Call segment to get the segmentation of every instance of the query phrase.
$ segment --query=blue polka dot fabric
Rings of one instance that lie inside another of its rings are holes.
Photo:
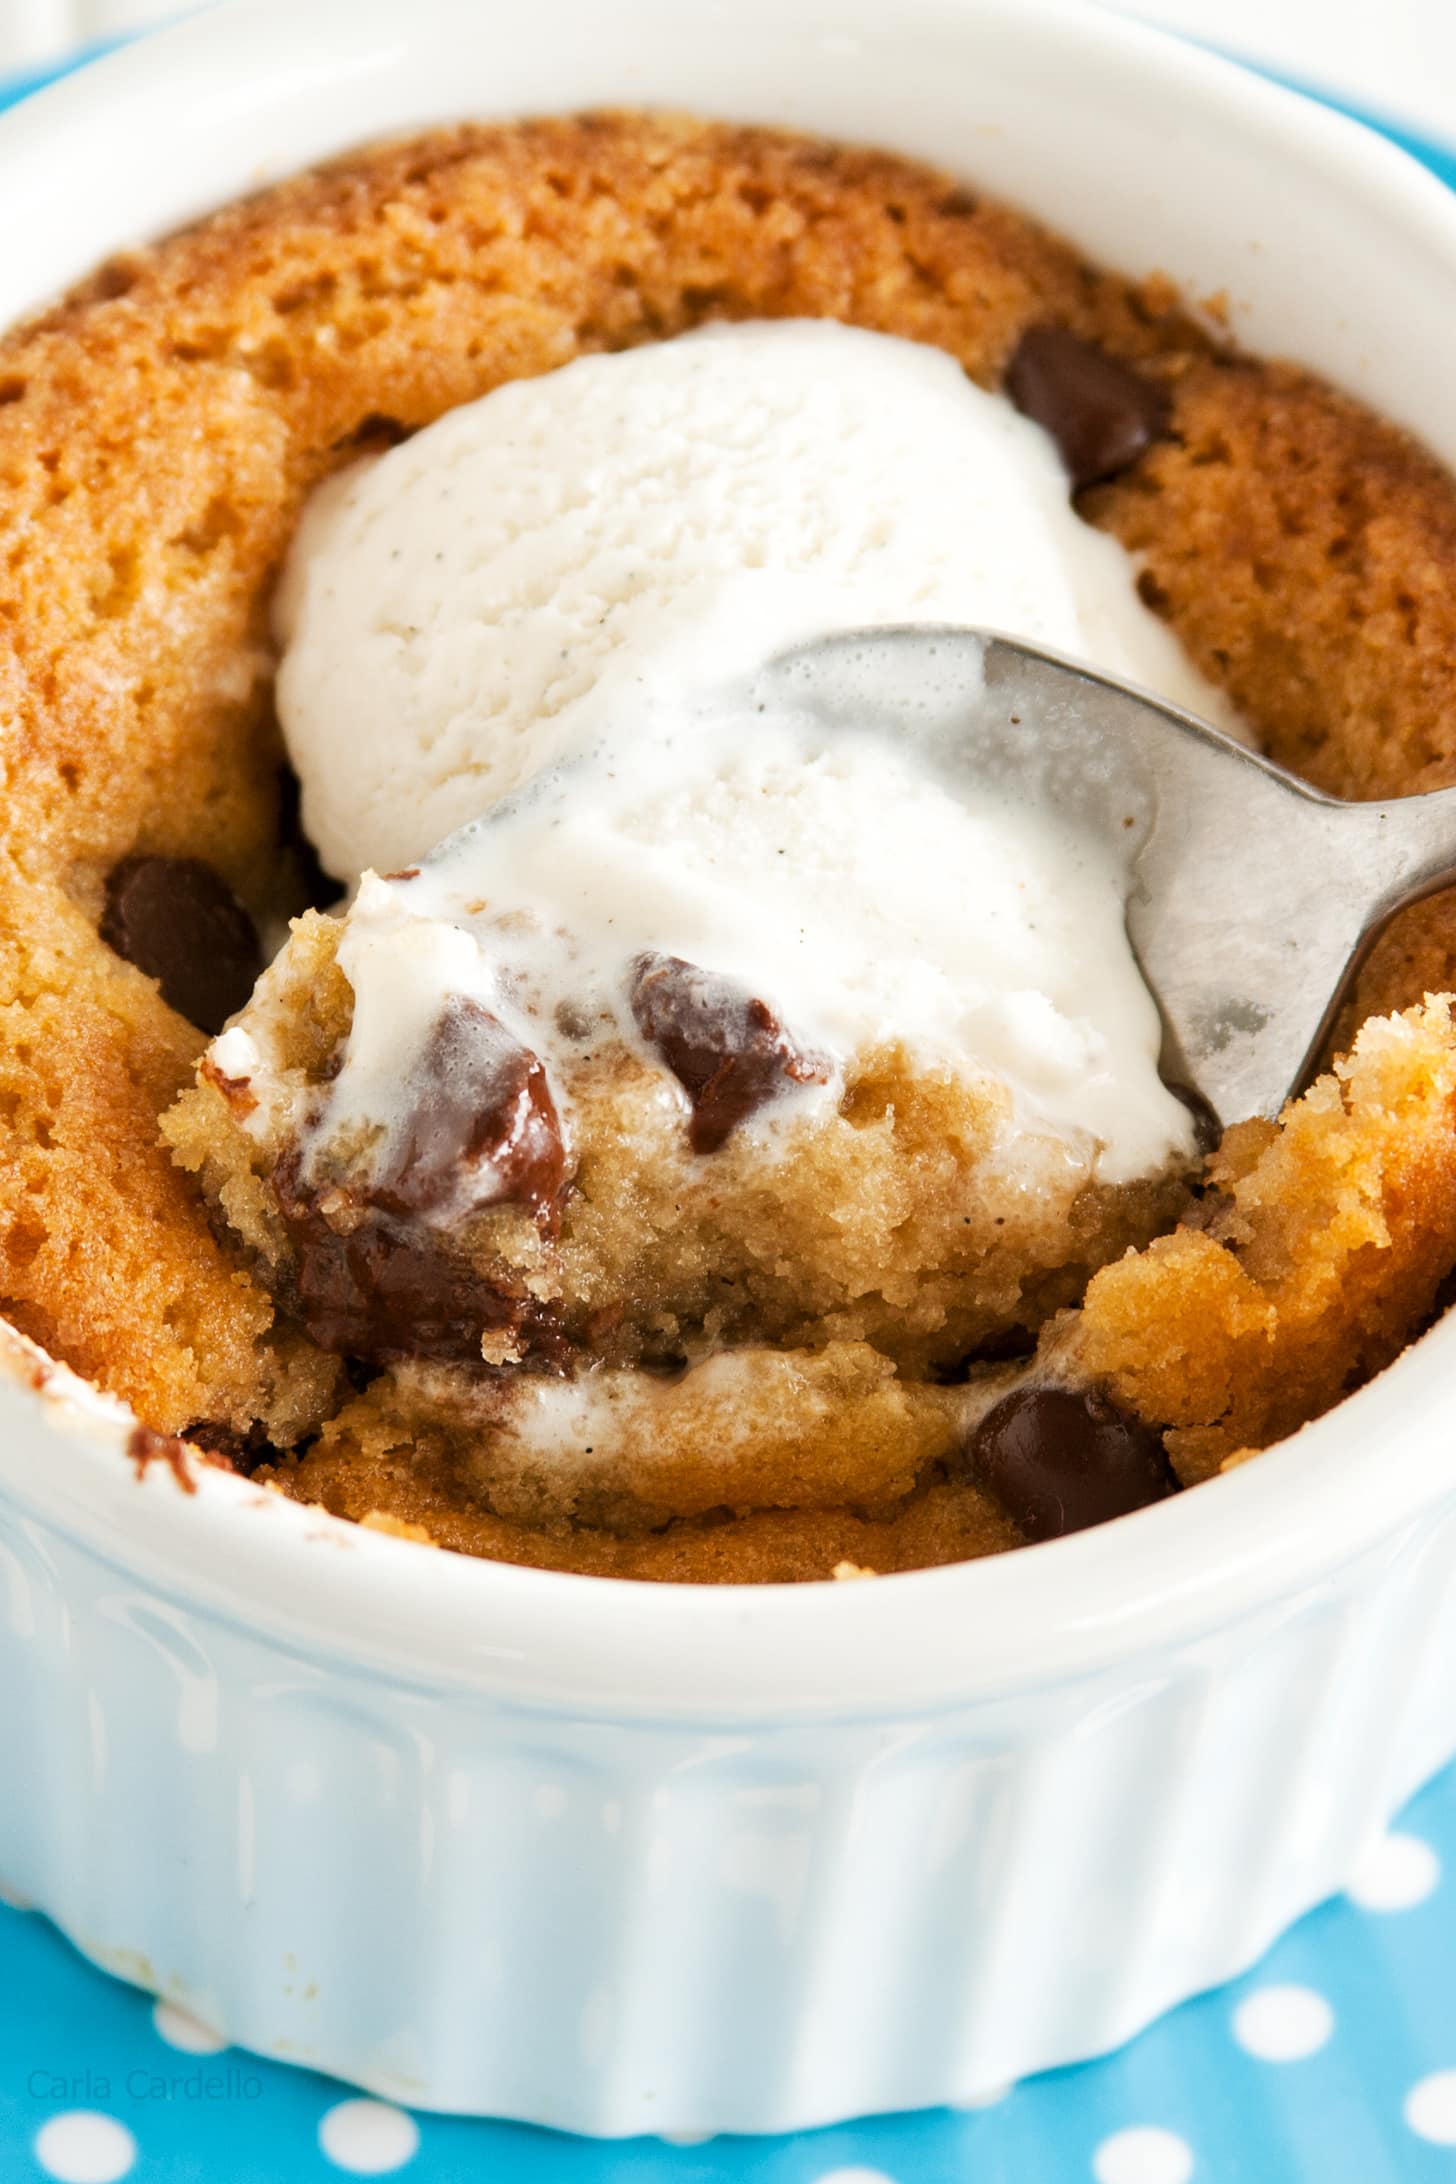
[[[413,2184],[740,2184],[1158,2184],[1456,2184],[1456,1768],[1421,1793],[1371,1855],[1348,1895],[1308,1916],[1245,1980],[1180,2008],[1112,2058],[1024,2083],[973,2109],[879,2119],[781,2140],[638,2141],[605,2146],[525,2127],[412,2116],[334,2083],[226,2048],[201,2024],[92,1969],[34,1912],[0,1902],[0,2184],[114,2184],[326,2184],[350,2176],[398,2176]],[[1456,155],[1388,131],[1456,188]],[[38,87],[35,77],[0,86],[0,106]]]

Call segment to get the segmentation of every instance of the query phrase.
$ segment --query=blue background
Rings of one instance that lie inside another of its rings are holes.
[[[523,2127],[420,2117],[417,2149],[390,2172],[420,2184],[475,2177],[505,2184],[812,2184],[837,2176],[847,2184],[951,2184],[1329,2184],[1456,2184],[1456,1770],[1420,1794],[1398,1825],[1435,1853],[1439,1877],[1417,1905],[1374,1912],[1343,1898],[1307,1917],[1244,1982],[1186,2005],[1109,2060],[1029,2081],[983,2110],[881,2119],[780,2140],[717,2139],[691,2148],[646,2140],[604,2146]],[[102,2172],[42,2166],[35,2136],[57,2113],[93,2109],[124,2122],[137,2144],[127,2176],[146,2184],[292,2184],[350,2174],[324,2153],[318,2130],[327,2112],[352,2095],[331,2081],[227,2051],[212,2057],[180,2053],[157,2032],[150,1998],[93,1970],[36,1914],[0,1907],[0,2184],[61,2174],[99,2184]],[[1310,1989],[1328,2004],[1334,2026],[1316,2052],[1292,2061],[1264,2061],[1241,2045],[1233,2026],[1239,2003],[1271,1985]],[[1444,2112],[1452,2144],[1433,2144],[1405,2123],[1405,2102],[1418,2082],[1453,2072]],[[1386,131],[1456,187],[1456,156],[1390,128]],[[1178,2144],[1116,2145],[1116,2134],[1141,2128],[1171,2133]],[[0,85],[0,105],[12,103],[46,79],[38,75]]]

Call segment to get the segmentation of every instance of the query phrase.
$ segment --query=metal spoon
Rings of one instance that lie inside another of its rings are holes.
[[[1381,804],[1328,798],[1198,718],[1067,659],[991,633],[923,625],[838,634],[780,656],[757,681],[766,702],[794,705],[845,725],[881,724],[926,740],[971,776],[1035,797],[1125,848],[1130,879],[1127,920],[1132,947],[1163,1016],[1165,1081],[1200,1096],[1220,1122],[1276,1113],[1312,1072],[1355,968],[1382,927],[1402,906],[1456,882],[1456,787]]]

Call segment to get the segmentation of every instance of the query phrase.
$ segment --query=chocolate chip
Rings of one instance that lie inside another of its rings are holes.
[[[1031,1541],[1041,1541],[1084,1529],[1156,1502],[1180,1490],[1158,1434],[1096,1392],[1044,1387],[1019,1389],[999,1402],[976,1427],[968,1449],[970,1468]]]
[[[776,1097],[789,1084],[824,1083],[831,1073],[828,1060],[798,1048],[768,1006],[732,980],[676,957],[653,952],[641,955],[634,962],[631,1004],[638,1028],[686,1090],[693,1105],[690,1139],[694,1152],[707,1153],[720,1149],[737,1124]]]
[[[162,1433],[142,1422],[132,1428],[128,1438],[127,1451],[135,1466],[137,1478],[141,1480],[152,1462],[161,1461],[167,1464],[180,1488],[189,1495],[195,1495],[197,1489],[187,1462],[187,1451],[179,1436]]]
[[[1006,389],[1017,408],[1048,431],[1057,444],[1076,490],[1127,470],[1167,428],[1170,405],[1165,390],[1123,362],[1063,327],[1033,327],[1023,334],[1007,368]]]
[[[357,425],[332,443],[333,451],[366,452],[383,451],[398,446],[413,436],[415,428],[386,413],[370,412],[360,419]]]
[[[327,1351],[381,1365],[415,1357],[482,1366],[481,1340],[484,1333],[506,1333],[524,1356],[554,1365],[564,1362],[570,1347],[553,1311],[526,1293],[512,1294],[482,1277],[434,1231],[376,1212],[360,1213],[337,1188],[321,1193],[299,1188],[295,1165],[285,1161],[275,1173],[274,1184],[292,1248],[292,1263],[279,1286],[280,1300],[318,1345]],[[336,1229],[323,1209],[323,1198],[345,1223]]]
[[[464,1213],[500,1203],[518,1203],[538,1217],[549,1217],[566,1177],[566,1156],[558,1117],[542,1063],[493,1014],[472,998],[457,996],[447,1002],[407,1080],[408,1120],[396,1138],[386,1167],[369,1186],[368,1202],[396,1215],[415,1216],[432,1212],[454,1200]]]
[[[566,1153],[543,1065],[495,1016],[473,999],[457,996],[448,1003],[405,1081],[408,1117],[390,1147],[383,1170],[363,1184],[349,1179],[304,1182],[302,1157],[296,1147],[276,1166],[272,1183],[293,1251],[280,1288],[281,1300],[322,1349],[379,1364],[415,1357],[482,1365],[481,1337],[504,1333],[524,1356],[555,1364],[569,1348],[551,1308],[480,1274],[452,1243],[448,1223],[433,1227],[424,1217],[445,1208],[459,1220],[495,1204],[520,1204],[545,1227],[555,1219],[566,1174]]]
[[[239,1121],[244,1121],[258,1109],[258,1098],[252,1087],[252,1079],[246,1075],[231,1075],[219,1068],[210,1057],[204,1056],[198,1071],[199,1079],[213,1087],[221,1096]]]
[[[222,1422],[202,1420],[184,1428],[180,1438],[191,1445],[205,1451],[221,1464],[242,1476],[250,1476],[263,1465],[278,1462],[284,1453],[270,1439],[261,1421],[253,1420],[245,1433]]]
[[[121,861],[109,876],[100,930],[102,939],[121,957],[158,982],[165,1002],[203,1031],[214,1035],[247,1000],[263,964],[254,923],[220,875],[199,859],[133,855]]]

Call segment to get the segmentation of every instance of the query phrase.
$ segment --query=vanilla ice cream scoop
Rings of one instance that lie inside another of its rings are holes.
[[[1135,568],[1121,547],[1077,518],[1053,441],[1005,400],[977,389],[942,351],[817,320],[718,327],[618,355],[589,357],[458,408],[387,455],[354,467],[316,497],[301,527],[278,599],[280,721],[303,788],[303,821],[327,868],[343,879],[408,863],[584,739],[640,687],[706,689],[760,663],[777,649],[835,628],[933,619],[1001,630],[1082,658],[1215,718],[1218,702],[1135,592]]]
[[[772,1132],[779,1114],[839,1100],[853,1058],[899,1050],[919,1066],[1008,1087],[1014,1099],[1000,1157],[1015,1166],[1028,1135],[1067,1146],[1078,1170],[1117,1185],[1189,1154],[1191,1120],[1158,1076],[1160,1021],[1126,941],[1124,864],[1029,781],[969,782],[931,719],[833,722],[754,681],[769,660],[835,629],[937,623],[996,629],[1081,657],[1206,713],[1218,703],[1138,597],[1129,556],[1073,513],[1064,463],[1048,433],[931,348],[824,322],[724,326],[504,386],[323,489],[303,520],[280,595],[279,712],[303,789],[303,821],[328,867],[359,887],[337,955],[354,993],[353,1025],[314,1150],[359,1143],[397,1166],[418,1136],[414,1063],[457,1003],[543,1067],[566,1117],[583,1026],[667,1064],[690,1100],[718,1064],[662,1037],[660,966],[675,965],[673,1009],[738,1024],[737,1078],[759,1089],[731,1127]],[[695,1106],[695,1146],[714,1134]]]

